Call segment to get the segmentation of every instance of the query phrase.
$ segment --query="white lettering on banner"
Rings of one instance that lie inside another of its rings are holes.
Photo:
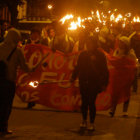
[[[77,102],[80,107],[81,103],[81,96],[79,95],[75,95],[77,96],[72,96],[70,101],[70,105],[76,105]]]
[[[59,86],[64,88],[68,88],[72,85],[71,84],[70,82],[61,82],[64,80],[65,74],[66,73],[62,73],[61,77],[60,75],[60,79],[58,85]]]
[[[51,53],[44,61],[44,62],[48,61],[48,65],[50,70],[53,69],[53,63],[54,57],[54,53]]]
[[[40,52],[34,52],[33,54],[32,52],[32,56],[31,54],[28,64],[29,62],[30,67],[33,67],[34,65],[34,67],[38,65],[42,59],[42,53]],[[36,64],[33,64],[35,58],[37,58],[37,60]]]
[[[42,72],[40,80],[41,83],[46,80],[47,81],[52,82],[56,81],[56,79],[57,73],[51,72]]]
[[[61,67],[62,69],[67,62],[68,66],[67,68],[70,70],[73,70],[74,66],[74,62],[77,56],[72,56],[65,58],[67,57],[61,56],[55,56],[55,54],[54,53],[50,53],[50,54],[43,62],[43,63],[47,62],[48,64],[48,66],[50,70],[53,69],[54,71],[54,68],[57,70],[61,69]],[[45,70],[46,69],[43,65],[42,68],[42,70]]]
[[[35,91],[36,92],[31,93],[31,97],[29,101],[31,102],[34,101],[38,101],[40,99],[38,95],[39,95],[39,92]]]
[[[99,93],[100,98],[99,96],[100,99],[97,103],[96,101],[96,106],[100,106],[98,107],[103,106],[109,105],[111,99],[111,95],[109,93],[107,94],[106,94],[102,96],[101,97]]]
[[[30,93],[28,91],[24,91],[22,92],[21,93],[21,98],[26,102],[38,101],[39,99],[39,95],[38,97],[39,93],[38,91],[37,91]]]
[[[66,62],[66,58],[62,56],[57,56],[54,62],[54,66],[56,69],[57,70],[62,68]],[[61,62],[61,63],[60,64],[60,62]]]
[[[22,93],[21,91],[21,96],[22,100],[25,100],[23,101],[28,102],[30,97],[29,96],[29,92],[25,91],[23,91]]]
[[[41,65],[41,68],[44,72],[46,69],[47,68],[48,68],[48,64],[47,59],[50,54],[50,52],[47,52],[44,57],[46,57],[42,59],[44,59],[42,62],[42,64],[45,64],[46,62],[47,65]]]
[[[53,104],[51,105],[60,106],[61,104],[60,99],[61,95],[57,94],[56,94],[52,96],[51,95],[50,102]]]
[[[52,96],[51,97],[50,102],[51,100],[52,105],[58,106],[63,105],[67,105],[71,106],[76,105],[76,104],[80,106],[81,104],[81,99],[80,95],[72,96],[68,95],[64,95],[56,94]]]
[[[73,70],[74,68],[74,62],[76,58],[75,54],[74,56],[71,56],[70,59],[68,66],[69,71],[70,70]]]
[[[25,73],[23,74],[19,77],[19,78],[17,82],[17,86],[20,85],[18,86],[24,87],[27,83],[28,82],[22,83],[22,80],[26,77],[28,77],[28,75],[29,74]]]

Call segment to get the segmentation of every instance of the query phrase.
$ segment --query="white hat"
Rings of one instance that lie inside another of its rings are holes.
[[[122,36],[118,39],[121,41],[125,44],[125,45],[130,46],[130,39],[129,38],[125,36]]]

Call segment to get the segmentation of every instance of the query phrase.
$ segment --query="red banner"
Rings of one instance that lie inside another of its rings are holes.
[[[36,71],[29,74],[23,72],[23,71],[19,70],[17,78],[17,88],[16,92],[19,97],[25,102],[34,102],[53,108],[60,110],[70,111],[75,110],[79,110],[81,102],[79,90],[78,85],[78,81],[75,81],[72,85],[69,81],[75,64],[79,53],[74,53],[66,55],[60,52],[52,52],[48,47],[40,45],[29,45],[25,47],[24,51],[26,59],[30,66],[35,66],[39,65],[36,70]],[[121,94],[117,98],[118,103],[124,102],[130,95],[130,87],[134,77],[134,73],[135,65],[132,60],[124,59],[120,59],[108,57],[108,61],[110,73],[109,84],[106,91],[98,95],[96,102],[97,110],[105,110],[110,108],[114,99],[115,95]]]

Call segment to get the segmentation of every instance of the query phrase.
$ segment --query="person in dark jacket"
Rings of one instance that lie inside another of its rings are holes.
[[[12,106],[13,101],[16,89],[16,78],[18,66],[26,72],[31,72],[35,69],[33,68],[32,68],[27,64],[22,51],[18,46],[17,48],[18,43],[21,39],[21,37],[20,33],[17,29],[13,28],[11,28],[8,32],[3,42],[1,43],[0,44],[0,60],[2,60],[6,65],[5,69],[1,69],[3,67],[1,64],[0,71],[0,135],[11,134],[12,132],[8,130],[8,122],[10,114],[11,114]],[[13,51],[14,49],[14,51],[8,62],[7,58],[11,53]]]
[[[79,56],[76,67],[75,68],[72,74],[71,81],[72,83],[78,76],[79,81],[80,91],[82,103],[81,107],[82,115],[83,120],[80,126],[82,128],[86,128],[87,126],[87,121],[88,109],[89,107],[90,124],[88,128],[88,130],[94,131],[94,122],[96,114],[96,108],[95,104],[96,98],[98,93],[102,92],[106,87],[108,85],[108,81],[109,73],[108,71],[106,58],[105,56],[98,48],[97,41],[98,43],[97,37],[88,37],[85,42],[86,42],[86,44],[87,50],[82,52]]]

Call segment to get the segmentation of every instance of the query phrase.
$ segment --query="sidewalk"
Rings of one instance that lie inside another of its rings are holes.
[[[122,104],[117,107],[116,113],[114,118],[110,118],[108,114],[108,111],[97,112],[97,115],[95,123],[96,127],[96,131],[94,132],[92,136],[87,133],[86,132],[84,136],[82,136],[78,133],[79,125],[81,121],[81,115],[80,113],[68,112],[64,112],[52,111],[49,109],[45,107],[40,105],[36,105],[33,109],[29,110],[28,110],[24,108],[28,105],[24,103],[23,103],[17,98],[15,98],[13,111],[9,121],[9,128],[13,130],[14,132],[13,134],[5,137],[0,137],[0,140],[86,140],[140,140],[140,133],[139,135],[140,127],[140,92],[137,93],[139,94],[132,94],[131,100],[128,112],[130,117],[126,118],[121,117],[122,111]]]

